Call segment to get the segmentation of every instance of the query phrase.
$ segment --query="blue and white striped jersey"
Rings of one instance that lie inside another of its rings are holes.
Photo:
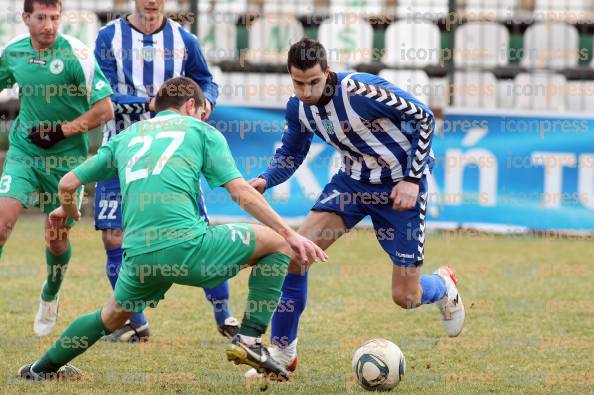
[[[152,34],[146,35],[136,29],[123,17],[111,22],[101,29],[96,40],[95,56],[102,70],[110,82],[114,93],[112,97],[115,113],[115,119],[109,122],[105,130],[104,143],[112,137],[135,122],[147,119],[151,117],[148,107],[149,98],[155,96],[163,82],[176,76],[186,76],[196,81],[203,91],[207,100],[215,105],[218,94],[218,88],[211,75],[196,36],[186,30],[178,23],[165,17],[162,27]]]
[[[307,155],[314,133],[343,155],[341,171],[357,181],[373,184],[392,184],[402,179],[414,181],[431,172],[434,160],[431,145],[435,123],[434,115],[430,109],[410,94],[380,77],[366,73],[341,72],[336,74],[336,86],[330,101],[324,106],[306,105],[295,96],[289,99],[286,110],[287,127],[282,139],[282,145],[276,152],[267,170],[261,175],[266,181],[269,188],[284,182],[296,171]]]

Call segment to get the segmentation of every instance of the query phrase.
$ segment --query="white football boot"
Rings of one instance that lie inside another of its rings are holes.
[[[455,337],[459,335],[464,327],[465,315],[465,311],[461,296],[457,288],[457,281],[453,270],[447,266],[442,266],[434,273],[439,275],[444,280],[446,287],[446,295],[440,300],[436,304],[441,314],[443,327],[449,337]]]
[[[34,332],[36,336],[40,337],[49,335],[52,331],[57,323],[59,306],[59,294],[54,301],[47,302],[40,298],[40,302],[38,311],[35,317],[34,326]]]

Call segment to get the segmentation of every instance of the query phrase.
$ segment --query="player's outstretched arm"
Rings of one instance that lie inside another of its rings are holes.
[[[258,178],[250,180],[250,184],[262,194],[266,188],[271,188],[284,182],[291,177],[304,161],[310,148],[313,136],[313,133],[302,125],[299,120],[299,100],[293,97],[288,100],[285,117],[286,121],[286,128],[282,137],[282,145],[276,151],[267,168]]]
[[[299,260],[303,263],[309,264],[317,260],[326,261],[328,257],[323,250],[310,240],[300,235],[289,227],[260,194],[242,178],[237,178],[228,182],[224,185],[227,190],[235,202],[239,204],[241,208],[248,212],[258,220],[272,229],[283,237],[289,244]]]

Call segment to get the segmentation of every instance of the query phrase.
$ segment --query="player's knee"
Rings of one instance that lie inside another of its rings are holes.
[[[294,274],[298,274],[303,275],[305,270],[304,266],[299,263],[295,258],[296,257],[292,256],[291,259],[288,269],[288,272]]]
[[[60,256],[64,254],[67,250],[68,248],[69,242],[66,238],[66,240],[46,240],[46,246],[52,255],[56,256]]]
[[[127,311],[122,308],[122,306],[116,303],[115,300],[112,299],[103,306],[101,313],[101,318],[106,328],[111,332],[112,332],[121,327],[134,313]]]
[[[413,292],[408,290],[402,289],[392,289],[392,298],[395,304],[399,306],[404,309],[410,309],[418,307],[420,303],[419,297],[417,292]]]
[[[105,250],[109,251],[114,249],[121,248],[122,244],[122,232],[117,230],[113,230],[102,230],[102,239],[104,246]]]
[[[8,239],[10,233],[12,229],[12,228],[11,224],[10,224],[5,221],[0,220],[0,245],[4,245]]]
[[[276,249],[276,253],[285,254],[283,255],[291,256],[292,252],[292,251],[289,245],[284,239],[280,239],[278,243],[279,244]]]

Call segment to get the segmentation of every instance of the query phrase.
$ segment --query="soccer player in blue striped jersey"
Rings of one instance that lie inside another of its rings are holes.
[[[324,47],[316,41],[304,38],[289,48],[288,68],[296,94],[289,99],[286,110],[287,127],[282,139],[282,145],[276,152],[267,170],[249,183],[261,192],[284,182],[291,177],[306,157],[314,134],[336,149],[342,156],[342,167],[326,186],[298,231],[325,249],[364,218],[370,216],[379,242],[393,263],[392,284],[392,300],[405,310],[434,302],[438,307],[448,336],[458,336],[463,327],[465,313],[453,271],[444,265],[431,275],[421,275],[424,254],[427,195],[427,175],[431,172],[434,161],[431,146],[435,123],[433,112],[413,96],[380,77],[371,74],[352,72],[332,72],[328,66]],[[272,355],[293,371],[296,366],[297,330],[300,316],[305,307],[307,296],[307,269],[292,261],[283,286],[281,300],[273,317],[271,335]]]
[[[218,96],[218,88],[211,75],[196,36],[187,31],[179,24],[163,15],[165,0],[136,0],[134,13],[111,22],[101,29],[96,40],[95,56],[102,70],[110,81],[114,93],[112,97],[116,118],[107,125],[104,136],[104,144],[121,131],[138,121],[151,118],[154,113],[154,96],[163,82],[173,77],[184,76],[192,79],[201,87],[205,97],[205,120],[209,116]],[[107,257],[107,274],[113,288],[117,279],[122,260],[122,248],[121,197],[119,182],[116,177],[107,181],[98,182],[96,190],[95,228],[102,231],[102,237]],[[206,297],[213,305],[218,331],[231,338],[239,329],[239,322],[232,316],[229,306],[229,287],[226,281],[217,287],[205,290]],[[143,313],[137,313],[122,328],[103,339],[110,341],[130,341],[147,340],[149,335],[148,322]],[[200,197],[200,210],[204,219],[208,220],[203,197]]]

